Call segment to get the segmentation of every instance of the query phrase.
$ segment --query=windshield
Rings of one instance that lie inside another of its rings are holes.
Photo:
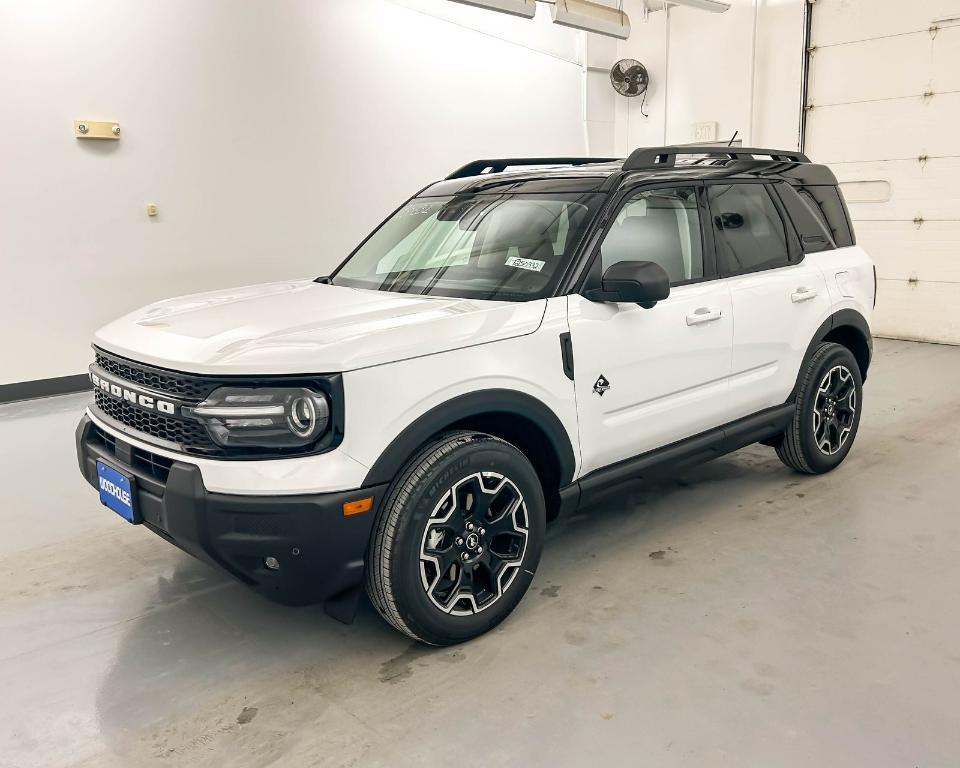
[[[500,195],[485,194],[411,200],[386,221],[331,278],[336,285],[403,293],[514,301],[547,297],[559,281],[591,217],[603,199],[596,194]]]

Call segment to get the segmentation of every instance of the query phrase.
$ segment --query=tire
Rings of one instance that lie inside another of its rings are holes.
[[[388,623],[411,638],[430,645],[445,646],[469,640],[492,629],[510,614],[528,589],[540,559],[545,529],[545,504],[540,480],[528,459],[515,446],[490,435],[469,431],[446,433],[414,455],[397,476],[378,514],[366,560],[366,589],[375,608]]]
[[[810,474],[822,474],[835,468],[847,457],[856,436],[862,409],[862,380],[859,366],[851,351],[842,345],[825,342],[818,346],[801,372],[796,398],[794,416],[776,448],[777,455],[785,465],[799,472]]]

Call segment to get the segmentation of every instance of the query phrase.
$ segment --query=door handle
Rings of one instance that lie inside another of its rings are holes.
[[[720,310],[711,310],[706,307],[700,307],[691,314],[686,315],[686,322],[688,326],[691,326],[721,319],[722,313]]]
[[[798,303],[815,298],[818,294],[817,290],[805,287],[801,287],[791,294],[791,302]]]

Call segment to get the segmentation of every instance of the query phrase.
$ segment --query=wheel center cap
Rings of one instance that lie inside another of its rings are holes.
[[[479,536],[475,533],[470,533],[465,540],[466,546],[470,549],[474,549],[478,546],[479,542]]]

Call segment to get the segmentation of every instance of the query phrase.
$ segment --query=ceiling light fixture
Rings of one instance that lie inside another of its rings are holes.
[[[668,6],[682,6],[689,7],[714,13],[722,13],[728,11],[731,7],[730,3],[717,0],[644,0],[646,10],[651,12],[662,10]]]
[[[630,33],[630,23],[628,15],[620,9],[585,0],[556,0],[551,9],[553,21],[557,24],[624,40],[628,38]]]
[[[452,0],[450,1],[530,19],[534,17],[536,13],[536,0]]]

